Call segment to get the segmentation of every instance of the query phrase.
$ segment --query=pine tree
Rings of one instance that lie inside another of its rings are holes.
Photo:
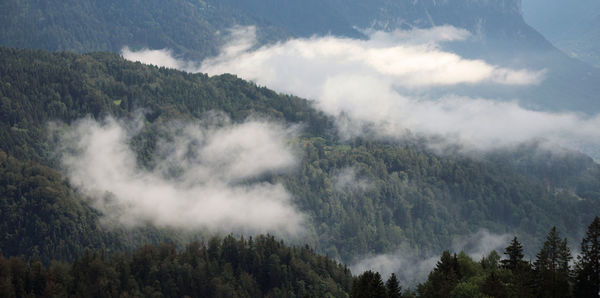
[[[569,280],[569,261],[572,258],[568,247],[566,238],[562,241],[558,232],[554,226],[547,237],[543,247],[537,255],[537,258],[534,264],[536,276],[536,287],[539,294],[543,297],[570,297]]]
[[[456,255],[457,254],[451,255],[449,251],[444,251],[434,270],[429,275],[428,279],[425,283],[418,286],[418,291],[420,296],[429,297],[446,297],[456,286],[461,278],[458,268],[458,259]]]
[[[386,298],[386,289],[383,283],[381,276],[378,272],[375,272],[368,270],[356,278],[353,283],[350,297],[357,298]]]
[[[400,298],[401,296],[401,287],[399,286],[399,282],[394,272],[391,275],[386,282],[387,297],[392,298]]]
[[[500,278],[495,272],[491,272],[480,287],[480,292],[491,297],[506,297],[507,295],[506,289],[502,282]]]
[[[512,271],[519,269],[525,262],[523,259],[524,255],[523,254],[523,248],[520,242],[518,241],[516,236],[515,236],[508,247],[507,246],[504,253],[508,258],[502,261],[501,259],[502,267],[508,269]]]
[[[600,287],[600,217],[595,217],[594,221],[589,225],[586,235],[581,244],[581,252],[577,259],[575,267],[575,293],[577,297],[599,297]]]

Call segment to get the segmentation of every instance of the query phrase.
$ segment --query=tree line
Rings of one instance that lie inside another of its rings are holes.
[[[354,277],[346,266],[316,253],[308,246],[288,246],[268,234],[249,238],[229,236],[223,238],[213,237],[206,242],[192,242],[179,252],[174,244],[147,245],[133,252],[108,254],[103,250],[87,250],[72,263],[52,261],[48,267],[36,260],[27,260],[22,257],[0,257],[0,296],[5,297],[178,297],[377,297],[385,298],[400,297],[597,297],[600,290],[600,218],[596,217],[589,227],[580,247],[581,251],[571,267],[572,255],[566,242],[553,226],[535,260],[525,260],[522,245],[515,236],[505,249],[503,258],[494,250],[477,263],[463,252],[456,254],[445,251],[425,282],[418,285],[415,290],[403,289],[394,273],[384,282],[379,272],[367,271]]]
[[[600,218],[596,217],[589,226],[580,246],[580,251],[572,267],[570,263],[573,257],[565,238],[561,238],[555,226],[551,229],[534,261],[524,259],[523,246],[515,236],[505,250],[503,260],[495,250],[478,262],[476,262],[463,252],[452,254],[448,251],[444,251],[435,268],[430,272],[427,280],[417,286],[415,292],[408,290],[401,294],[395,274],[392,274],[384,285],[380,273],[368,271],[361,274],[354,280],[351,297],[549,297],[600,297]]]
[[[27,261],[22,257],[0,257],[0,297],[344,297],[351,290],[352,276],[348,268],[324,256],[317,255],[309,246],[290,247],[268,235],[237,239],[231,235],[221,239],[214,237],[206,242],[192,242],[179,252],[173,243],[145,246],[130,254],[120,253],[109,255],[103,250],[96,251],[86,250],[81,256],[71,263],[53,261],[47,267],[38,261]]]

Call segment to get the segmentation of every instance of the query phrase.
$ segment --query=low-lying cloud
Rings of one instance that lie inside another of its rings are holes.
[[[338,170],[334,172],[333,180],[334,184],[334,188],[339,191],[351,191],[349,192],[361,191],[363,192],[369,189],[372,185],[369,179],[359,176],[356,171],[353,167],[346,167]]]
[[[496,250],[499,254],[503,253],[505,247],[507,247],[514,236],[509,234],[495,234],[488,231],[489,230],[482,229],[475,233],[467,236],[458,236],[453,239],[452,249],[456,252],[461,251],[465,252],[476,261],[480,260],[484,257],[488,255],[491,251]]]
[[[156,163],[152,170],[144,169],[137,164],[136,157],[130,146],[131,139],[144,125],[140,122],[125,122],[109,118],[101,122],[89,119],[80,120],[59,134],[63,166],[69,180],[77,189],[93,199],[93,205],[104,214],[106,221],[132,226],[150,223],[155,225],[188,229],[205,229],[215,232],[272,232],[284,235],[294,236],[302,232],[305,218],[295,207],[291,196],[281,184],[261,182],[261,176],[289,170],[296,165],[295,155],[286,143],[293,133],[291,129],[263,121],[249,121],[244,123],[213,126],[201,124],[191,124],[171,123],[170,127],[164,129],[168,139],[159,140],[157,144]]]
[[[352,137],[364,133],[364,127],[370,127],[369,135],[387,138],[404,138],[408,133],[462,145],[469,149],[488,149],[513,145],[532,140],[545,140],[565,146],[579,148],[600,145],[600,116],[583,116],[573,113],[554,113],[524,109],[518,103],[460,96],[447,93],[447,87],[473,86],[488,88],[507,86],[536,85],[544,79],[545,69],[513,69],[491,64],[481,60],[466,59],[441,47],[442,42],[463,40],[471,37],[468,31],[448,26],[390,32],[370,32],[368,41],[330,36],[295,39],[259,47],[255,46],[255,29],[251,27],[238,27],[231,30],[231,39],[224,46],[220,55],[206,59],[200,63],[173,60],[170,52],[162,50],[134,52],[124,49],[123,54],[127,59],[177,68],[192,72],[204,72],[211,75],[233,73],[281,92],[294,94],[313,100],[315,107],[337,118],[341,136]]]
[[[350,266],[352,272],[356,275],[368,270],[379,272],[385,280],[394,272],[403,285],[415,285],[421,282],[425,281],[430,271],[434,269],[440,258],[439,256],[432,256],[426,257],[420,256],[414,252],[409,250],[400,250],[395,253],[383,254],[365,258]]]
[[[400,249],[394,253],[376,255],[364,258],[352,265],[351,269],[354,274],[359,274],[367,270],[373,270],[381,273],[384,278],[387,278],[391,273],[395,273],[403,285],[413,285],[425,281],[428,275],[435,267],[440,258],[441,252],[438,254],[419,254],[411,249]],[[495,234],[485,230],[481,230],[473,234],[464,236],[458,236],[453,239],[452,253],[458,253],[463,251],[475,261],[479,261],[494,250],[501,254],[506,246],[508,246],[512,236],[505,234]]]

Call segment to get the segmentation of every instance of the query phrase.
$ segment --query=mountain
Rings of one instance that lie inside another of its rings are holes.
[[[8,0],[0,4],[0,22],[4,28],[0,32],[0,43],[4,46],[78,52],[105,51],[119,52],[125,45],[134,48],[170,48],[180,55],[190,58],[197,59],[216,54],[219,44],[216,32],[238,25],[247,25],[256,24],[265,29],[265,35],[272,39],[284,35],[280,30],[256,20],[234,11],[219,8],[202,1],[172,1],[168,3],[161,1],[126,1],[122,2],[97,0],[49,2]]]
[[[600,29],[600,2],[591,0],[579,1],[566,5],[561,1],[549,1],[527,0],[523,2],[523,12],[526,22],[540,32],[557,47],[572,57],[581,60],[597,67],[600,67],[600,53],[599,49]]]
[[[600,88],[596,82],[600,81],[600,71],[569,57],[554,47],[539,33],[523,20],[521,0],[483,1],[395,1],[381,0],[369,1],[335,0],[309,2],[303,1],[301,6],[295,0],[277,1],[253,0],[249,1],[225,0],[220,2],[244,11],[252,16],[264,19],[291,32],[296,36],[305,36],[329,34],[353,37],[360,36],[362,30],[370,29],[387,31],[399,29],[424,28],[442,25],[450,25],[469,30],[474,36],[465,42],[453,44],[450,48],[467,57],[481,59],[500,65],[520,68],[527,67],[547,71],[545,79],[541,84],[529,87],[517,88],[512,87],[487,89],[459,88],[450,91],[460,94],[508,100],[518,99],[520,104],[526,107],[538,110],[559,111],[575,111],[587,113],[599,112],[600,104],[597,96],[600,92]],[[318,30],[313,28],[319,24]]]
[[[259,45],[317,34],[333,34],[359,39],[369,38],[364,29],[387,30],[421,28],[447,24],[468,29],[473,34],[468,40],[444,44],[443,49],[511,68],[546,69],[546,80],[536,86],[482,88],[462,86],[446,90],[455,94],[508,100],[518,97],[521,105],[534,109],[595,114],[598,110],[598,70],[564,55],[524,22],[519,1],[356,1],[352,0],[300,1],[133,1],[119,2],[86,0],[51,3],[28,1],[7,1],[0,3],[0,45],[0,63],[0,211],[2,215],[0,250],[5,257],[22,255],[27,259],[70,261],[83,258],[101,267],[106,258],[85,254],[86,249],[102,248],[111,255],[120,250],[127,254],[148,243],[173,242],[169,247],[141,249],[152,255],[165,253],[167,260],[179,260],[175,247],[183,248],[189,241],[226,233],[250,235],[272,232],[295,245],[310,244],[316,251],[348,263],[387,254],[412,255],[425,259],[451,246],[466,250],[497,246],[495,239],[517,234],[532,256],[551,225],[566,235],[572,244],[584,234],[584,227],[600,211],[600,166],[584,154],[552,147],[540,140],[483,152],[472,152],[458,145],[434,149],[428,137],[409,135],[402,140],[377,137],[378,126],[366,127],[367,134],[348,139],[339,135],[337,119],[315,108],[316,103],[293,95],[281,94],[230,74],[211,76],[130,62],[117,54],[126,45],[135,50],[170,48],[177,57],[194,62],[214,55],[228,40],[228,30],[236,25],[257,27]],[[346,269],[336,279],[309,279],[335,292],[349,292]],[[157,290],[153,280],[143,279],[131,293]],[[213,267],[226,275],[230,267],[224,262]],[[205,207],[202,202],[224,201],[228,204]],[[326,266],[341,267],[325,258],[316,257]],[[232,276],[215,276],[216,287]],[[302,285],[286,285],[286,289],[300,290]],[[263,293],[275,289],[261,285]],[[17,270],[24,263],[15,260]]]
[[[99,231],[98,216],[107,215],[91,211],[89,202],[74,194],[55,171],[40,165],[41,170],[25,171],[22,165],[33,161],[58,169],[63,176],[67,174],[55,152],[62,141],[48,131],[48,121],[62,121],[61,131],[74,130],[68,124],[76,125],[81,117],[91,117],[100,121],[110,115],[124,121],[135,116],[141,107],[147,110],[143,127],[128,144],[136,156],[136,167],[143,171],[157,167],[160,147],[157,141],[171,121],[197,121],[211,111],[222,111],[234,122],[241,122],[253,115],[303,126],[302,132],[294,142],[299,162],[295,170],[252,178],[267,183],[280,183],[292,196],[294,205],[310,219],[309,232],[303,239],[320,251],[349,262],[362,255],[387,252],[407,246],[424,252],[448,247],[457,236],[476,232],[483,228],[495,233],[517,233],[530,248],[551,224],[575,238],[580,237],[585,223],[595,216],[600,204],[600,167],[588,157],[574,152],[551,151],[534,143],[508,151],[498,151],[471,157],[458,153],[436,154],[416,140],[409,142],[385,142],[363,138],[341,141],[334,132],[333,120],[312,108],[310,102],[296,97],[282,95],[229,75],[211,77],[129,62],[114,54],[100,53],[82,55],[1,48],[0,52],[1,144],[11,165],[2,167],[4,177],[14,177],[11,171],[19,172],[20,178],[8,178],[2,199],[13,220],[3,227],[2,235],[12,235],[17,231],[26,231],[44,226],[54,228],[53,220],[73,217],[62,213],[72,209],[95,231]],[[42,259],[53,257],[56,240],[85,234],[72,233],[69,229],[61,229],[52,234],[55,240],[46,242],[39,238],[46,234],[24,233],[23,238],[11,237],[2,242],[4,254],[29,254],[30,250],[19,243],[37,243]],[[90,246],[99,246],[104,241],[100,232],[92,232],[98,237]],[[31,222],[16,220],[33,216],[40,219],[32,228]],[[122,247],[134,247],[148,240],[141,238]],[[29,191],[29,180],[36,182],[40,191]],[[32,202],[40,202],[44,208],[40,209]],[[74,243],[85,241],[75,237]],[[57,191],[65,195],[53,196]]]
[[[329,34],[361,38],[365,37],[364,29],[387,30],[421,28],[447,24],[469,30],[474,36],[464,43],[452,45],[452,49],[467,57],[484,59],[505,67],[525,67],[546,71],[546,78],[540,85],[518,88],[498,88],[490,89],[458,88],[451,92],[476,97],[480,96],[505,100],[518,100],[521,105],[537,110],[558,111],[574,111],[593,114],[600,110],[598,102],[600,71],[569,57],[552,46],[543,36],[526,24],[522,17],[520,0],[486,1],[396,1],[382,0],[364,1],[346,0],[306,1],[288,0],[282,1],[262,0],[240,1],[235,0],[215,1],[198,1],[180,0],[167,3],[159,1],[131,1],[119,2],[86,0],[56,3],[52,5],[30,1],[11,1],[1,3],[0,24],[4,29],[0,34],[0,46],[86,52],[99,50],[117,52],[127,45],[132,48],[171,49],[177,55],[197,61],[216,54],[223,41],[223,34],[234,25],[257,26],[259,41],[262,44],[294,37]]]

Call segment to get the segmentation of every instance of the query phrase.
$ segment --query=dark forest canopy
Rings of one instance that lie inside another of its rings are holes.
[[[345,297],[350,290],[352,277],[349,269],[326,257],[318,255],[309,247],[290,247],[270,236],[261,236],[239,239],[229,236],[222,239],[212,238],[206,243],[192,242],[179,252],[173,244],[145,246],[130,254],[114,254],[110,256],[99,250],[87,250],[71,264],[53,261],[48,267],[37,261],[28,262],[18,257],[5,258],[0,255],[0,296],[5,297],[19,296],[23,297],[31,295],[49,297],[59,296],[88,297],[309,297]]]
[[[413,289],[403,287],[394,273],[384,279],[380,273],[368,270],[354,277],[348,268],[326,257],[316,254],[309,246],[291,247],[269,235],[246,238],[236,238],[230,235],[221,239],[214,237],[206,242],[192,242],[179,251],[173,244],[147,245],[129,254],[117,253],[109,255],[103,250],[85,251],[71,263],[52,261],[48,267],[35,260],[28,261],[21,257],[0,258],[0,294],[4,297],[33,295],[43,296],[112,297],[120,296],[203,297],[371,297],[393,298],[407,297],[597,297],[600,286],[600,218],[596,217],[589,227],[581,245],[582,251],[572,267],[568,262],[573,258],[566,242],[553,226],[535,259],[528,261],[524,258],[522,246],[516,236],[506,247],[502,256],[494,250],[477,262],[463,252],[456,254],[445,250],[426,280]]]
[[[0,48],[0,148],[4,151],[0,175],[5,182],[0,188],[2,208],[13,220],[3,222],[0,233],[6,237],[1,243],[4,255],[25,254],[47,260],[53,257],[69,260],[77,256],[85,247],[132,248],[148,242],[135,238],[125,244],[116,238],[105,239],[98,224],[99,213],[91,208],[88,201],[73,191],[61,175],[53,150],[54,145],[46,130],[48,121],[61,121],[67,124],[87,116],[100,120],[109,115],[119,118],[132,118],[140,108],[146,110],[144,128],[130,146],[137,152],[138,167],[152,167],[158,129],[170,121],[193,121],[212,111],[221,111],[237,123],[252,115],[280,122],[300,124],[303,130],[297,139],[299,165],[295,171],[263,178],[284,184],[301,211],[308,215],[313,224],[314,234],[307,240],[316,250],[347,262],[366,254],[391,252],[403,244],[421,251],[440,250],[448,247],[455,236],[474,233],[483,228],[495,233],[516,233],[532,255],[538,248],[537,240],[544,236],[548,226],[555,226],[572,240],[583,236],[583,227],[600,211],[600,168],[588,157],[577,153],[549,151],[534,143],[515,148],[510,151],[493,152],[470,157],[457,153],[436,154],[419,142],[395,142],[364,137],[342,142],[336,135],[334,120],[315,110],[307,100],[280,94],[229,75],[211,77],[129,62],[114,54],[96,53],[84,55]],[[336,178],[343,169],[352,169],[357,179],[368,182],[369,187],[359,190],[336,186]],[[52,221],[66,217],[67,228],[53,230],[51,234],[19,232],[22,237],[10,237],[17,231],[53,226]],[[28,223],[18,218],[37,218],[33,227]],[[160,240],[158,236],[140,237],[146,239]],[[38,244],[38,249],[21,245]],[[55,244],[70,238],[64,246]]]

